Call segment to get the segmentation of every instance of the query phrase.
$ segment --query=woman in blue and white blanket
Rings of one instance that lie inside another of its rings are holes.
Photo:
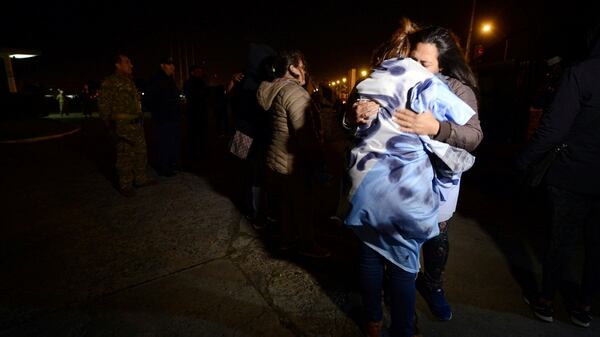
[[[381,328],[381,288],[384,264],[388,265],[391,282],[392,332],[394,336],[412,336],[415,298],[415,277],[419,267],[419,249],[426,240],[437,236],[440,229],[438,225],[451,217],[456,205],[460,174],[472,166],[474,159],[466,150],[449,145],[450,141],[443,143],[419,134],[451,133],[460,128],[471,130],[466,138],[453,142],[458,146],[473,149],[481,140],[481,132],[475,111],[453,94],[445,83],[447,78],[432,75],[447,64],[468,83],[474,85],[474,79],[449,31],[439,27],[429,27],[415,33],[415,26],[405,19],[402,26],[386,44],[375,55],[374,69],[371,75],[356,87],[359,99],[372,101],[378,112],[359,126],[356,134],[360,141],[351,151],[350,176],[353,184],[349,194],[350,210],[346,221],[364,243],[361,249],[361,281],[369,335],[377,336]],[[440,53],[435,59],[419,57],[428,46]],[[406,107],[420,114],[415,120],[413,111],[395,111]],[[424,66],[407,57],[411,46],[415,48],[409,53]],[[427,132],[424,126],[433,125],[433,131]],[[401,130],[398,124],[408,126]],[[423,123],[429,119],[436,122]],[[458,58],[459,66],[453,63]]]

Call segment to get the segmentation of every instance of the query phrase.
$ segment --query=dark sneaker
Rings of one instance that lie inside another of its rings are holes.
[[[118,190],[120,194],[128,198],[134,197],[135,196],[135,192],[132,187],[121,187],[123,188],[119,188],[119,190]]]
[[[571,311],[570,316],[572,323],[578,326],[582,327],[587,328],[590,326],[591,320],[592,320],[590,311],[578,310],[575,310]]]
[[[428,305],[431,312],[438,320],[443,321],[447,321],[451,320],[452,316],[452,310],[445,296],[444,292],[442,288],[436,288],[432,289],[426,285],[422,278],[418,277],[416,283],[416,287],[419,292]]]
[[[555,320],[553,316],[554,312],[552,305],[548,304],[542,303],[538,297],[529,297],[525,294],[523,297],[524,302],[529,305],[533,312],[536,317],[541,320],[545,322],[551,323]]]

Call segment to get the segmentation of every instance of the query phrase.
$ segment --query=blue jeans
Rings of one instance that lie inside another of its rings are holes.
[[[387,265],[387,269],[390,285],[385,289],[390,291],[391,305],[390,311],[391,317],[391,336],[396,337],[412,337],[414,333],[413,323],[415,312],[415,295],[416,297],[415,285],[416,273],[407,272],[396,265],[390,262],[364,243],[361,244],[360,265],[360,283],[366,317],[368,321],[376,322],[381,321],[383,317],[382,306],[382,293],[385,268]]]

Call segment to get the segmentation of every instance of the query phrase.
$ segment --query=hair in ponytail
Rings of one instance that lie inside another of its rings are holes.
[[[403,17],[400,21],[400,25],[388,40],[374,50],[371,60],[372,67],[378,67],[384,60],[399,57],[407,57],[410,51],[410,43],[408,37],[408,35],[418,30],[418,25],[407,18]]]

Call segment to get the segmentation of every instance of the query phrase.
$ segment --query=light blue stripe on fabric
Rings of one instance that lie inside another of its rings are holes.
[[[432,167],[427,155],[423,151],[417,152],[412,156],[381,155],[371,159],[378,161],[367,173],[354,193],[350,202],[351,208],[346,218],[346,224],[355,226],[368,225],[375,226],[379,232],[386,234],[392,238],[400,241],[405,238],[425,240],[436,235],[440,198],[432,183],[434,176]],[[357,167],[363,166],[359,162]]]

